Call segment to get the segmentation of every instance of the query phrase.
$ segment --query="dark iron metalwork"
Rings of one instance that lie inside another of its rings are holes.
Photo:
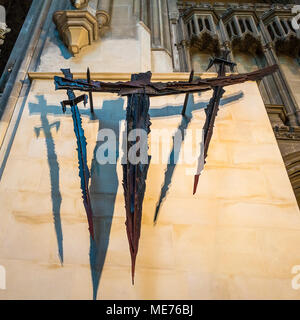
[[[182,116],[185,116],[187,106],[189,97],[189,93],[187,93],[185,97],[185,98],[182,111]],[[190,74],[189,80],[190,84],[193,80],[194,74],[194,70],[192,70]]]
[[[75,80],[54,76],[56,90],[71,89],[87,92],[91,91],[96,92],[105,92],[116,93],[122,96],[138,93],[146,93],[149,97],[188,93],[193,93],[207,91],[212,89],[217,86],[223,86],[221,87],[242,83],[248,81],[254,81],[262,79],[265,75],[270,75],[278,69],[278,65],[274,65],[258,70],[253,72],[206,79],[200,79],[192,81],[191,83],[187,81],[169,82],[164,83],[160,82],[151,82],[145,79],[128,81],[129,82],[118,82],[114,83],[97,81],[91,81],[91,83],[83,79]],[[148,72],[145,74],[149,74],[152,72]]]
[[[92,213],[88,190],[88,184],[89,172],[86,163],[86,143],[81,126],[80,114],[76,105],[77,101],[82,101],[86,102],[87,97],[81,96],[76,98],[73,92],[75,90],[90,92],[105,92],[116,93],[122,96],[128,96],[128,103],[126,117],[128,129],[127,132],[127,137],[131,130],[138,129],[145,129],[149,135],[150,130],[149,103],[149,97],[154,96],[160,96],[186,93],[186,98],[182,113],[184,116],[188,98],[188,94],[196,92],[207,91],[213,89],[214,93],[205,111],[207,116],[204,128],[205,135],[204,140],[204,161],[207,155],[208,146],[212,136],[214,123],[218,110],[220,100],[224,92],[223,87],[240,83],[251,80],[254,81],[262,79],[265,75],[270,75],[278,69],[277,65],[270,66],[250,73],[240,74],[225,76],[225,66],[229,66],[233,71],[234,63],[226,60],[228,52],[224,52],[223,58],[215,58],[210,61],[209,67],[215,64],[220,64],[218,77],[214,78],[193,80],[193,72],[191,72],[189,81],[169,82],[165,83],[159,82],[151,82],[151,72],[136,74],[132,75],[131,81],[113,83],[97,81],[91,81],[88,69],[87,80],[81,79],[74,81],[69,69],[62,70],[66,78],[55,76],[54,80],[55,82],[56,90],[66,89],[70,100],[62,102],[63,110],[70,103],[73,116],[74,124],[74,128],[77,138],[80,169],[80,175],[82,183],[82,190],[90,227],[90,231],[93,230],[92,225]],[[123,165],[123,183],[126,213],[126,226],[132,264],[132,282],[134,282],[135,265],[139,242],[141,228],[142,208],[145,190],[147,173],[149,165],[140,163],[133,164],[129,161],[127,153],[127,163]],[[136,141],[131,142],[127,140],[127,150],[138,141],[138,136]],[[194,190],[195,193],[199,177],[199,175],[195,175]]]
[[[90,174],[87,163],[86,139],[84,135],[84,131],[82,127],[82,122],[79,110],[77,104],[83,100],[85,106],[87,102],[87,96],[83,95],[76,97],[73,91],[70,87],[67,91],[69,99],[70,100],[64,101],[61,104],[64,113],[66,110],[66,106],[69,105],[71,106],[72,118],[73,118],[74,130],[77,140],[78,161],[79,165],[79,174],[81,181],[81,186],[83,201],[85,208],[87,216],[89,228],[90,236],[94,239],[93,217],[91,204],[89,192],[89,184]],[[73,76],[69,69],[61,69],[67,80],[72,80]]]
[[[206,159],[209,146],[213,133],[214,124],[219,108],[220,101],[225,91],[221,85],[213,87],[213,95],[208,104],[205,110],[206,116],[206,120],[203,128],[204,132],[204,148],[203,159],[202,157],[199,159],[198,170],[201,168],[201,162],[206,163]],[[218,77],[225,77],[225,67],[228,66],[230,67],[231,71],[233,71],[233,69],[236,64],[232,62],[227,60],[227,56],[229,55],[230,51],[223,51],[222,54],[223,56],[220,58],[214,58],[210,60],[207,70],[208,70],[215,64],[219,64]],[[193,194],[195,194],[197,189],[200,173],[198,171],[194,178]]]
[[[95,113],[94,112],[93,100],[92,91],[89,91],[89,95],[90,109],[91,113]],[[91,84],[90,71],[89,67],[88,69],[87,67],[87,81],[90,85]]]
[[[149,161],[145,164],[139,162],[136,164],[131,163],[128,158],[128,152],[127,155],[127,163],[122,165],[123,167],[123,184],[125,201],[126,215],[126,227],[130,250],[132,270],[132,284],[134,284],[135,264],[138,250],[141,227],[142,213],[142,208],[146,184],[146,179],[150,161],[150,156],[147,155]],[[132,130],[139,129],[144,129],[149,135],[151,122],[150,123],[149,109],[150,103],[148,95],[144,93],[140,93],[136,94],[132,94],[128,96],[128,104],[126,113],[127,131],[127,150],[130,150],[131,147],[138,142],[139,136],[133,141],[129,141],[128,136]],[[151,73],[143,73],[139,74],[133,74],[131,78],[134,82],[136,80],[147,81],[151,79]]]

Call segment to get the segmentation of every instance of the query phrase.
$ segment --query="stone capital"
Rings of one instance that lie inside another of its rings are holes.
[[[99,27],[97,19],[93,15],[87,11],[75,10],[77,11],[58,11],[54,13],[53,20],[57,27],[59,33],[63,41],[67,47],[70,52],[74,55],[78,54],[82,48],[90,45],[99,38]]]
[[[96,16],[99,26],[100,30],[103,26],[108,26],[110,22],[110,16],[108,12],[103,10],[98,10],[97,9]]]

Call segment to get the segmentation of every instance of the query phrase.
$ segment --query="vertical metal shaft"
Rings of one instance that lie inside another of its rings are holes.
[[[186,116],[185,115],[186,110],[189,97],[189,93],[187,93],[185,97],[184,103],[182,111],[182,116]],[[189,81],[190,82],[194,81],[193,80],[194,74],[194,70],[192,70],[190,74]]]
[[[93,100],[92,91],[89,91],[89,97],[90,105],[90,109],[91,113],[95,113],[94,112]],[[91,84],[90,71],[89,67],[88,69],[87,67],[87,81],[90,85]]]

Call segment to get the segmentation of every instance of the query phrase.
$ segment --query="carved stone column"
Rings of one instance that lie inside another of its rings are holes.
[[[149,17],[149,10],[150,4],[149,0],[134,0],[134,7],[133,5],[134,14],[137,18],[138,20],[143,22],[148,28],[150,28]]]
[[[225,27],[224,23],[222,19],[220,19],[218,24],[219,24],[220,35],[220,39],[222,44],[222,49],[228,51],[229,51],[228,59],[231,61],[234,61],[233,53],[232,50],[230,40],[225,29]],[[237,68],[235,65],[234,70],[234,72],[237,72]],[[227,66],[227,71],[229,71],[228,68]]]
[[[288,116],[290,126],[297,126],[300,121],[300,115],[299,110],[293,96],[290,91],[290,89],[287,84],[285,77],[279,66],[279,70],[273,75],[280,92],[281,97],[283,102],[287,109],[287,118]],[[272,42],[265,28],[265,26],[262,20],[260,20],[259,24],[261,32],[263,36],[263,41],[264,53],[267,61],[269,65],[276,63],[280,65]]]
[[[169,24],[167,0],[153,0],[150,2],[151,20],[152,46],[152,49],[162,49],[166,50],[170,55],[171,53],[170,28]]]
[[[11,29],[7,27],[6,22],[6,12],[4,7],[2,6],[0,6],[0,45],[3,45],[5,37],[5,34],[10,32],[11,30]]]
[[[110,22],[111,18],[111,9],[112,1],[110,0],[98,0],[98,3],[96,15],[97,21],[98,19],[99,28],[101,28],[104,26],[108,26]]]
[[[177,44],[179,43],[178,38],[177,30],[178,28],[177,23],[178,25],[179,13],[177,12],[170,12],[169,15],[170,20],[171,24],[171,35],[172,45],[173,59],[174,71],[180,72],[180,62],[178,49]]]

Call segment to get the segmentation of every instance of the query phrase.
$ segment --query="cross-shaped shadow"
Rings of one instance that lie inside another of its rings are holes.
[[[62,115],[62,112],[60,112],[60,108],[56,106],[47,106],[47,102],[42,94],[41,96],[37,96],[38,102],[37,104],[30,103],[28,105],[30,114],[40,114],[41,123],[41,127],[35,127],[34,129],[37,137],[39,137],[42,131],[44,135],[47,151],[47,157],[50,173],[51,188],[52,210],[57,241],[59,257],[62,265],[64,260],[63,251],[63,238],[61,222],[60,211],[62,199],[60,190],[59,181],[59,165],[55,149],[55,145],[52,134],[51,129],[54,128],[58,131],[60,127],[60,120],[53,123],[49,123],[47,116],[49,114]]]
[[[98,288],[108,248],[116,197],[119,184],[117,173],[116,163],[110,164],[99,164],[97,161],[97,149],[106,141],[97,141],[94,150],[91,168],[91,182],[90,189],[93,211],[94,233],[94,240],[90,239],[90,264],[93,287],[93,298],[97,299]],[[52,208],[60,258],[63,262],[63,238],[60,217],[60,209],[62,200],[59,185],[59,166],[55,150],[55,145],[51,131],[52,127],[59,129],[60,122],[48,123],[47,114],[63,116],[60,106],[48,106],[44,96],[37,96],[38,104],[29,103],[30,114],[40,114],[41,118],[41,127],[36,127],[35,131],[38,136],[43,129],[46,140],[47,153],[51,182]],[[98,121],[99,125],[98,129],[110,129],[115,132],[116,140],[116,159],[119,159],[119,152],[120,121],[124,120],[126,116],[126,112],[123,108],[124,102],[123,97],[116,100],[110,100],[104,101],[101,109],[94,107],[94,114],[90,113],[89,109],[80,109],[81,116],[88,117],[93,121]],[[170,185],[176,164],[176,157],[173,147],[170,157],[171,161],[166,170],[165,175],[165,180],[161,190],[161,194],[156,209],[157,216],[161,204],[165,198]],[[180,115],[183,106],[168,106],[158,109],[150,109],[150,117],[164,117]],[[186,116],[182,118],[181,122],[178,128],[182,133],[187,128],[192,118],[192,112],[206,107],[207,103],[202,102],[194,105],[189,103]],[[239,93],[234,96],[222,100],[221,105],[240,99],[244,93]],[[68,107],[65,116],[71,116],[71,112]]]

